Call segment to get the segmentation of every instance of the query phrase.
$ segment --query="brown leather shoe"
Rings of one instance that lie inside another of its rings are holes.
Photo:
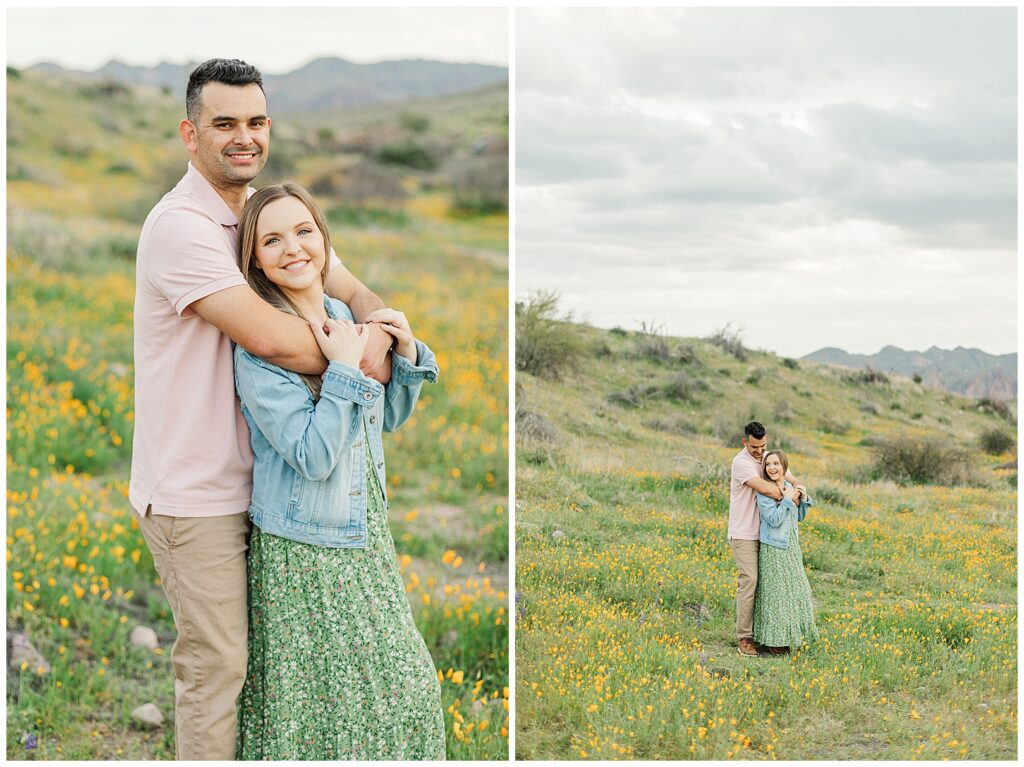
[[[749,638],[744,638],[739,640],[738,645],[738,650],[741,655],[748,656],[752,656],[756,657],[758,653],[753,641]]]

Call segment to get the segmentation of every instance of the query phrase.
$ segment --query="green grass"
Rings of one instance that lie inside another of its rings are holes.
[[[518,759],[1014,759],[1016,755],[1017,648],[1015,472],[997,468],[1010,456],[986,456],[977,449],[977,436],[1000,421],[965,398],[925,391],[894,377],[887,386],[849,381],[838,371],[803,362],[796,368],[771,355],[751,351],[743,362],[702,341],[667,339],[670,351],[685,345],[695,352],[688,362],[669,363],[639,354],[648,338],[566,325],[583,342],[606,348],[601,362],[555,383],[520,373],[521,401],[560,430],[557,442],[540,444],[525,439],[517,444],[516,716]],[[735,566],[726,540],[729,462],[741,446],[729,436],[753,417],[767,424],[770,445],[788,444],[791,469],[819,500],[800,530],[805,563],[823,641],[791,657],[744,659],[735,651]],[[861,441],[904,435],[949,441],[970,455],[979,486],[899,485],[890,481],[863,481],[874,455]],[[633,387],[663,389],[677,370],[688,373],[692,402],[650,395],[631,408],[610,402],[607,395]],[[648,428],[683,418],[693,429]]]
[[[132,311],[134,246],[147,207],[184,172],[185,157],[175,137],[161,142],[167,104],[156,96],[116,97],[98,106],[76,90],[26,75],[8,80],[14,136],[8,159],[31,172],[9,188],[7,279],[8,352],[7,573],[8,630],[24,631],[53,668],[45,675],[27,667],[7,674],[8,759],[173,759],[173,674],[168,656],[175,634],[170,611],[126,498],[133,427]],[[430,196],[414,195],[388,216],[342,211],[331,216],[333,243],[348,267],[390,304],[408,314],[414,331],[436,351],[442,373],[438,383],[425,388],[417,410],[401,431],[384,437],[389,465],[390,522],[414,616],[441,674],[449,759],[507,759],[508,622],[507,393],[507,216],[455,219],[446,215],[443,193]],[[76,134],[83,146],[65,146],[59,164],[48,159],[63,131],[29,130],[33,120],[50,125],[84,124]],[[130,710],[153,701],[168,719],[161,730],[146,733],[131,726]],[[127,635],[139,623],[156,629],[162,649],[151,653],[128,646]],[[107,171],[120,156],[130,157],[139,173]],[[109,134],[93,128],[101,118],[125,126]],[[136,144],[153,148],[147,163],[135,162]],[[154,108],[141,127],[132,115]]]

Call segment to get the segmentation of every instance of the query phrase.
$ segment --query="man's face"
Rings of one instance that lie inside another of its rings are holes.
[[[265,164],[269,150],[270,119],[266,115],[266,98],[258,85],[234,86],[216,82],[206,83],[201,92],[201,113],[197,124],[185,120],[182,124],[182,136],[197,168],[215,187],[226,188],[248,185],[258,174]]]
[[[751,436],[744,436],[743,443],[747,451],[751,456],[760,461],[765,453],[767,442],[767,435],[759,439]]]

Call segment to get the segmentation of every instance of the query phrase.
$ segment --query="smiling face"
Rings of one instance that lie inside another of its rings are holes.
[[[256,223],[255,254],[254,266],[262,271],[270,281],[279,286],[286,295],[293,296],[315,292],[322,295],[324,274],[327,262],[324,236],[314,220],[314,216],[301,200],[292,195],[268,202],[260,212]]]
[[[181,123],[182,137],[196,167],[216,188],[228,188],[245,186],[256,177],[265,164],[269,149],[270,120],[267,116],[266,98],[258,85],[233,86],[218,82],[209,82],[201,90],[201,109],[197,124],[186,120]]]
[[[772,454],[765,460],[764,469],[766,474],[769,479],[776,482],[783,478],[785,473],[780,457],[776,454]]]
[[[750,436],[744,436],[743,443],[748,453],[757,460],[761,460],[765,451],[767,443],[767,435],[760,438]]]

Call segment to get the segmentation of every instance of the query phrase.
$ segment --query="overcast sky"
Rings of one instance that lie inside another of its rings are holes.
[[[7,11],[7,63],[22,68],[45,60],[75,69],[95,70],[114,58],[130,64],[151,66],[164,61],[178,64],[212,57],[243,58],[269,74],[288,73],[318,57],[335,56],[362,63],[401,58],[426,58],[444,61],[508,65],[508,10],[501,8],[267,8],[240,6],[228,8],[14,8]]]
[[[672,335],[705,336],[729,322],[742,326],[746,345],[800,357],[826,345],[872,354],[888,343],[907,349],[976,347],[992,353],[1016,352],[1017,27],[1015,9],[519,9],[516,15],[516,297],[540,289],[558,290],[562,306],[600,326],[638,329],[640,320],[663,324]]]

